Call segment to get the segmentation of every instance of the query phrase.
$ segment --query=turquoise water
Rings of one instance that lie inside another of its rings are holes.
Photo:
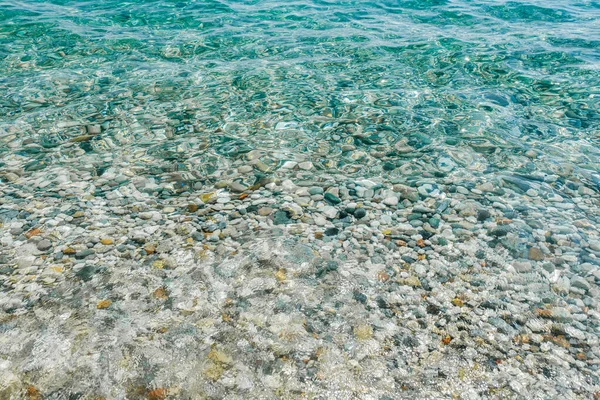
[[[150,399],[587,399],[600,397],[600,41],[600,2],[584,0],[506,1],[459,0],[332,1],[0,0],[0,399]]]
[[[265,150],[272,164],[300,153],[310,153],[318,164],[335,166],[347,174],[381,174],[384,164],[367,155],[355,161],[340,150],[345,143],[384,153],[402,137],[416,150],[404,156],[407,168],[435,168],[438,158],[448,154],[478,170],[520,168],[511,158],[530,148],[556,156],[547,163],[577,161],[581,180],[597,172],[597,134],[598,124],[600,12],[598,2],[546,2],[410,1],[354,2],[132,2],[29,1],[2,3],[1,25],[2,57],[1,63],[3,128],[22,125],[28,128],[18,137],[49,148],[81,133],[76,130],[56,127],[62,118],[104,122],[113,117],[105,134],[88,143],[98,153],[127,152],[144,147],[157,168],[173,160],[203,172],[251,149]],[[178,137],[196,130],[195,139],[211,141],[211,154],[195,154],[191,142]],[[52,152],[25,156],[49,165],[57,161]],[[12,154],[19,149],[3,147],[3,154]]]

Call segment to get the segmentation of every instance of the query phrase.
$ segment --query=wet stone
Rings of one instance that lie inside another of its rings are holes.
[[[338,234],[339,233],[339,229],[337,228],[327,228],[324,232],[325,235],[328,236],[334,236]]]
[[[86,126],[87,132],[88,134],[93,135],[97,135],[101,133],[101,126],[99,125],[88,125]]]
[[[262,207],[258,209],[258,214],[262,216],[267,216],[273,213],[274,210],[272,208],[268,207]]]
[[[76,271],[75,275],[80,279],[85,282],[90,281],[101,269],[96,266],[90,265],[86,265]]]
[[[32,2],[10,2],[9,22],[1,35],[11,49],[0,57],[3,117],[0,132],[0,398],[52,399],[337,398],[537,398],[595,398],[599,390],[600,178],[596,71],[593,58],[593,3],[573,1],[566,6],[512,2],[475,11],[454,1],[401,2],[403,28],[368,21],[393,19],[390,9],[368,2],[311,7],[295,4],[270,12],[255,2],[177,6],[175,15],[164,1],[119,5],[107,2],[68,2],[68,7],[30,7]],[[76,29],[68,21],[77,14]]]
[[[544,258],[545,258],[543,253],[542,250],[536,247],[531,247],[528,251],[528,257],[530,260],[534,260],[539,261],[544,260]]]
[[[511,230],[512,229],[507,226],[498,226],[494,228],[488,233],[492,236],[499,237],[503,237],[507,235]]]
[[[365,217],[367,214],[365,209],[363,208],[358,208],[354,211],[353,215],[358,219],[361,219]]]
[[[46,239],[43,239],[39,241],[36,246],[38,250],[42,251],[46,251],[50,249],[52,247],[52,243],[50,241]]]
[[[574,276],[576,277],[571,278],[571,286],[582,289],[586,291],[590,290],[592,286],[591,286],[590,282],[582,277]]]
[[[78,259],[82,259],[86,258],[95,254],[95,251],[91,249],[87,248],[89,249],[84,249],[75,253],[75,258]]]
[[[526,273],[524,272],[529,272],[532,270],[532,266],[530,262],[524,261],[514,261],[513,266],[517,272]]]
[[[276,225],[283,225],[288,224],[292,222],[291,217],[289,212],[283,210],[279,210],[275,212],[273,219],[273,223]]]
[[[490,218],[491,217],[491,213],[487,210],[483,209],[479,209],[477,213],[477,220],[480,221],[484,221]]]
[[[317,278],[321,278],[325,276],[327,274],[338,270],[338,262],[331,260],[327,260],[329,261],[324,261],[317,269],[317,270],[316,274]]]
[[[239,192],[243,192],[248,189],[247,188],[246,186],[238,182],[234,182],[229,185],[229,186],[232,192],[241,193]]]
[[[341,203],[341,199],[333,194],[329,192],[328,192],[324,194],[324,197],[326,201],[333,205],[337,205],[337,204]]]

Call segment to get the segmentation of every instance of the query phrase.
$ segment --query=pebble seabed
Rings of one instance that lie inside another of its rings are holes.
[[[600,146],[599,1],[536,0],[482,1],[407,0],[357,1],[206,0],[150,1],[0,0],[0,400],[411,399],[528,399],[600,400]]]
[[[0,274],[0,398],[5,399],[297,399],[436,399],[465,398],[589,399],[598,397],[600,241],[598,229],[598,194],[592,183],[574,178],[573,169],[562,165],[547,173],[522,174],[501,172],[480,175],[454,164],[444,174],[392,175],[360,180],[302,159],[266,167],[261,151],[251,150],[234,159],[229,167],[185,187],[166,172],[162,181],[141,175],[130,162],[117,163],[98,174],[82,151],[69,161],[33,172],[18,166],[22,159],[6,157],[0,188],[1,245]],[[530,150],[516,158],[543,164],[543,156]],[[84,141],[108,128],[88,125]],[[63,146],[78,146],[78,139]]]

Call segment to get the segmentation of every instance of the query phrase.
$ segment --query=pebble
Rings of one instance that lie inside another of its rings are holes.
[[[282,165],[282,169],[294,169],[298,164],[297,162],[291,161],[287,161]]]
[[[95,254],[95,251],[94,251],[90,249],[84,249],[80,251],[77,251],[75,254],[75,258],[78,259],[82,259],[86,258]]]
[[[273,213],[273,208],[267,207],[262,207],[258,209],[258,214],[262,216],[267,216]]]
[[[46,251],[50,249],[52,247],[52,243],[48,240],[47,239],[43,239],[39,241],[36,246],[38,250],[42,251]]]
[[[383,203],[389,206],[395,206],[398,204],[399,200],[397,197],[393,196],[389,197],[388,197],[383,200]]]
[[[582,289],[586,291],[589,291],[592,287],[590,283],[585,279],[581,277],[576,276],[572,278],[571,279],[571,286],[574,287]]]
[[[330,206],[325,206],[327,207],[324,207],[320,210],[322,214],[326,217],[330,219],[334,219],[337,215],[338,214],[338,210],[334,207]]]
[[[238,182],[232,182],[229,186],[232,192],[238,193],[243,192],[248,189],[247,188],[245,185],[244,185]]]
[[[524,273],[529,272],[532,270],[532,266],[530,262],[524,261],[514,261],[513,266],[517,272]]]
[[[301,169],[305,170],[309,170],[313,169],[313,163],[309,161],[305,161],[307,162],[302,162],[298,164],[298,167]]]
[[[107,97],[101,103],[63,108],[67,114],[80,110],[86,113],[59,126],[45,126],[22,110],[3,128],[2,139],[6,152],[0,174],[0,281],[5,289],[0,294],[2,345],[16,362],[0,364],[1,377],[32,397],[47,397],[76,380],[81,394],[160,399],[194,397],[186,371],[202,378],[198,385],[210,398],[313,397],[361,397],[377,399],[423,396],[429,398],[495,396],[528,398],[537,393],[587,398],[597,390],[592,378],[600,366],[599,328],[600,237],[597,216],[600,176],[593,162],[597,152],[588,144],[564,140],[565,164],[559,164],[551,143],[523,154],[485,141],[493,111],[464,111],[439,117],[443,129],[458,129],[456,135],[441,138],[392,127],[398,101],[370,96],[355,98],[347,90],[318,109],[254,100],[272,97],[241,74],[237,83],[253,90],[235,89],[231,114],[212,120],[196,102],[176,103],[169,80],[152,85],[152,94],[139,88],[126,99],[121,77],[127,71],[108,76],[119,83],[110,89],[97,77],[60,81],[53,103],[68,93]],[[275,112],[299,120],[275,122],[295,147],[269,148],[274,115],[257,124],[240,119],[264,102]],[[125,355],[112,369],[99,369],[100,350]],[[142,103],[159,92],[163,106],[149,112]],[[365,112],[383,104],[388,112],[372,120]],[[23,363],[23,348],[30,340],[36,356]],[[300,147],[312,161],[291,161]],[[248,111],[233,103],[251,95]],[[423,111],[428,96],[410,98]],[[56,132],[65,137],[56,146],[47,138]],[[112,97],[116,105],[107,113],[100,110]],[[585,145],[585,158],[573,151],[575,145]],[[19,382],[39,386],[39,392],[21,386]],[[125,381],[117,393],[110,382]],[[316,125],[303,123],[307,114]]]
[[[324,194],[324,199],[331,204],[336,205],[340,203],[341,203],[341,199],[332,193],[328,192]]]
[[[357,219],[361,219],[364,218],[367,214],[366,210],[363,208],[358,208],[354,211],[354,215]]]
[[[530,260],[534,260],[539,261],[544,260],[544,258],[545,258],[543,253],[542,250],[536,247],[533,247],[529,249],[528,253],[528,257]]]

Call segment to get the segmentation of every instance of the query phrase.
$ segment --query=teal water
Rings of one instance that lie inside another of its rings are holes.
[[[318,164],[339,167],[345,174],[380,175],[384,165],[369,154],[356,160],[341,151],[343,144],[356,144],[359,148],[386,152],[401,138],[416,151],[405,155],[404,169],[436,168],[439,158],[448,155],[476,170],[520,168],[510,157],[530,149],[554,155],[547,163],[577,162],[578,176],[585,180],[597,173],[600,73],[600,5],[592,1],[517,2],[433,1],[329,2],[279,2],[153,1],[125,2],[41,1],[3,2],[1,6],[1,106],[3,130],[24,126],[18,138],[49,148],[79,134],[78,129],[56,127],[59,120],[110,121],[110,130],[88,143],[98,154],[127,152],[144,147],[155,167],[163,168],[173,160],[203,172],[254,148],[269,152],[268,165],[301,153],[310,153]],[[194,152],[194,143],[177,137],[196,130],[195,140],[210,140],[210,154]],[[49,153],[24,155],[28,160],[53,165],[61,150]],[[5,157],[21,150],[4,144],[1,149]]]
[[[600,397],[600,2],[584,0],[485,1],[481,0],[282,1],[150,0],[0,0],[0,400],[221,399],[587,399]]]

